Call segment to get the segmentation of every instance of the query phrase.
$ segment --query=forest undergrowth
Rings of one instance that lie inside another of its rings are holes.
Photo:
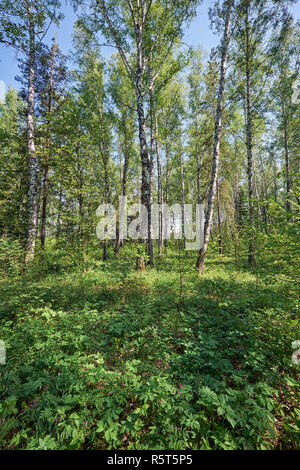
[[[118,259],[109,247],[107,262],[101,261],[101,252],[91,251],[83,269],[75,266],[72,258],[65,250],[47,250],[41,264],[41,259],[23,274],[3,277],[0,284],[1,314],[0,337],[6,344],[6,365],[0,365],[0,449],[295,449],[299,440],[299,366],[292,362],[292,342],[299,339],[299,320],[297,316],[297,284],[268,266],[251,270],[244,264],[236,265],[232,258],[209,255],[203,275],[198,277],[194,268],[196,253],[181,251],[172,243],[155,267],[139,273],[135,270],[133,246],[129,244],[123,248]]]

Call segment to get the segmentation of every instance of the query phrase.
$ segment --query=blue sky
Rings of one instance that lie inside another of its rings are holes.
[[[186,30],[183,40],[186,43],[193,46],[200,45],[203,50],[208,51],[218,44],[219,40],[210,29],[210,22],[208,16],[208,9],[214,2],[214,0],[204,0],[198,9],[197,16]],[[10,87],[18,88],[19,85],[14,78],[18,73],[17,59],[15,51],[0,44],[0,99],[2,99],[6,90]],[[72,48],[72,37],[73,25],[76,17],[71,6],[67,4],[62,8],[65,16],[58,29],[52,27],[47,36],[48,41],[57,33],[57,37],[60,48],[66,55]],[[292,10],[296,18],[300,19],[300,6],[299,1],[293,6]],[[103,48],[103,56],[111,53],[107,48]]]

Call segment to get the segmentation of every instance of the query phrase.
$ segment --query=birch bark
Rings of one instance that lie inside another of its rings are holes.
[[[222,43],[221,58],[219,86],[215,122],[214,140],[213,153],[210,184],[204,230],[204,241],[197,260],[196,267],[199,273],[203,272],[204,263],[209,241],[212,224],[214,199],[216,194],[216,188],[218,176],[220,145],[220,138],[222,123],[222,109],[225,84],[226,64],[229,40],[230,24],[232,5],[232,0],[227,0],[226,16],[225,20],[224,33]]]

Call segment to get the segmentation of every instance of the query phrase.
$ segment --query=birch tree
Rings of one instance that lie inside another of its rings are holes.
[[[227,0],[223,5],[225,12],[224,30],[221,48],[221,54],[220,71],[218,95],[215,121],[214,140],[211,174],[206,215],[205,219],[204,234],[204,240],[203,245],[200,250],[196,264],[196,268],[200,274],[202,273],[206,254],[208,246],[213,217],[213,209],[216,192],[218,176],[220,147],[220,141],[222,122],[223,101],[225,85],[226,64],[230,34],[230,27],[233,2],[232,0]]]
[[[153,264],[151,215],[152,209],[151,195],[152,191],[151,186],[153,167],[150,149],[150,144],[147,140],[146,125],[146,102],[166,64],[168,57],[178,40],[183,34],[183,25],[195,15],[199,0],[186,0],[182,2],[172,2],[145,0],[94,0],[91,5],[92,12],[89,17],[85,16],[85,23],[94,31],[101,30],[109,44],[117,48],[126,69],[129,78],[135,91],[139,141],[142,167],[141,202],[146,206],[148,213],[148,249],[150,257],[149,263]],[[77,6],[81,4],[80,0],[73,1]],[[151,74],[150,80],[148,72],[150,68]]]
[[[136,115],[134,107],[135,102],[134,91],[132,88],[125,69],[119,54],[113,55],[113,60],[110,65],[110,70],[108,90],[112,98],[115,107],[113,115],[114,128],[117,134],[117,143],[120,154],[120,178],[121,196],[125,197],[127,194],[129,163],[134,164],[131,161],[136,152],[134,147],[134,143],[136,132]],[[118,237],[116,241],[114,250],[117,255],[123,242],[123,233],[124,217],[120,213]],[[123,211],[124,207],[122,207],[121,212]]]
[[[275,34],[272,40],[273,44],[272,49],[273,56],[276,62],[275,70],[276,76],[271,92],[275,115],[278,120],[278,136],[277,143],[280,149],[283,149],[284,155],[285,181],[285,199],[287,218],[291,221],[293,197],[292,193],[293,189],[293,180],[292,176],[295,166],[294,161],[299,149],[299,140],[297,136],[297,113],[299,118],[299,107],[297,102],[299,98],[294,96],[294,89],[299,79],[299,50],[300,46],[299,39],[299,25],[294,25],[291,16]]]
[[[34,255],[37,231],[38,193],[38,158],[36,154],[35,133],[35,108],[36,54],[37,49],[44,38],[52,22],[58,23],[62,16],[56,13],[60,5],[59,0],[50,0],[46,3],[41,0],[4,0],[0,6],[0,42],[17,50],[18,53],[23,55],[28,64],[28,71],[27,80],[28,84],[27,107],[27,145],[29,174],[28,191],[28,227],[26,249],[25,263],[32,259]]]
[[[234,61],[237,75],[242,74],[241,81],[238,91],[243,104],[245,119],[245,142],[247,154],[248,203],[248,219],[249,239],[248,260],[250,265],[254,266],[256,261],[255,233],[256,229],[255,218],[255,199],[256,191],[254,166],[255,166],[254,156],[255,138],[256,131],[264,117],[264,97],[268,80],[272,71],[273,58],[268,33],[279,24],[288,20],[289,16],[287,5],[293,3],[293,0],[285,1],[278,0],[271,2],[264,0],[257,1],[243,0],[239,3],[240,19],[233,36],[234,42]]]

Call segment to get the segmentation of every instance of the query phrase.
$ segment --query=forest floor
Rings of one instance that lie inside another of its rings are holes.
[[[154,267],[142,272],[135,271],[135,259],[129,247],[124,247],[118,260],[110,251],[108,262],[93,261],[85,272],[79,272],[64,252],[40,276],[38,269],[19,277],[3,279],[0,283],[0,339],[5,340],[7,355],[6,365],[0,365],[0,449],[295,449],[299,440],[299,386],[296,379],[300,367],[292,362],[292,341],[300,340],[296,285],[267,270],[250,271],[245,265],[236,266],[231,258],[208,258],[204,274],[198,277],[194,269],[196,253],[178,253],[173,246]],[[180,265],[182,270],[182,297],[180,301]]]

